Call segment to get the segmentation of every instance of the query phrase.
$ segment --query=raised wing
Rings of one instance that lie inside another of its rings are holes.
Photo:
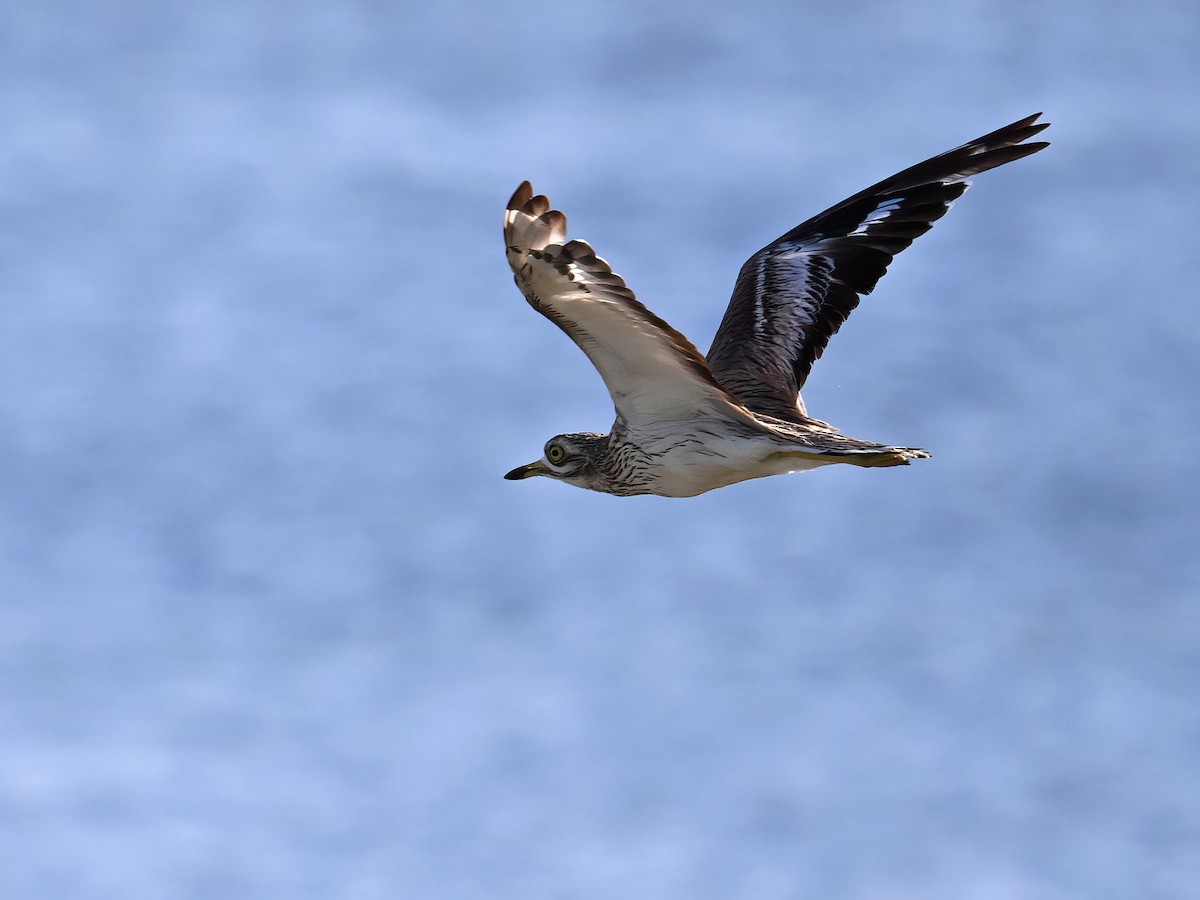
[[[753,255],[742,267],[728,308],[706,359],[717,380],[753,411],[793,420],[806,414],[799,393],[814,363],[864,294],[870,293],[894,257],[930,228],[968,187],[968,177],[1037,152],[1049,145],[1045,142],[1021,143],[1047,127],[1048,123],[1034,124],[1040,112],[911,167],[856,194],[794,228]]]
[[[584,241],[566,241],[566,217],[542,195],[534,195],[530,182],[523,182],[507,205],[504,232],[507,257],[517,285],[532,306],[562,329],[585,352],[605,382],[619,416],[631,426],[691,418],[699,410],[721,407],[734,416],[741,406],[716,382],[702,354],[681,334],[642,305],[620,277]]]

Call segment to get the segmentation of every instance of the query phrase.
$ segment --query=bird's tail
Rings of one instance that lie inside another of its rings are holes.
[[[912,459],[930,458],[931,454],[923,449],[915,448],[890,447],[880,451],[859,451],[842,454],[836,454],[841,457],[836,461],[863,467],[888,467],[902,465],[908,465]]]
[[[793,460],[803,460],[807,463],[796,468],[811,468],[815,466],[843,463],[863,467],[889,467],[909,464],[910,460],[928,458],[932,455],[928,451],[918,448],[891,447],[884,445],[867,444],[863,446],[852,446],[798,449],[778,451],[777,458]]]

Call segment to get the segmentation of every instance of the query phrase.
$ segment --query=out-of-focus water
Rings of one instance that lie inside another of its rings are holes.
[[[8,3],[0,43],[0,842],[0,896],[15,898],[402,898],[1116,900],[1194,897],[1200,878],[1200,545],[1198,223],[1200,212],[1200,10],[1193,2],[741,4],[388,4]],[[818,364],[805,396],[812,412],[861,437],[931,448],[935,459],[902,470],[834,470],[744,484],[688,501],[608,498],[548,482],[502,482],[556,431],[608,428],[612,407],[588,361],[516,293],[503,259],[499,211],[519,180],[531,177],[655,310],[706,347],[743,258],[802,219],[891,172],[1041,108],[1052,122],[1050,151],[984,176],[943,222],[900,258]]]

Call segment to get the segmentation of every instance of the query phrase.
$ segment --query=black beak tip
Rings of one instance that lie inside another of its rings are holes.
[[[509,480],[522,480],[527,477],[528,466],[520,466],[510,471],[503,476],[504,479]]]

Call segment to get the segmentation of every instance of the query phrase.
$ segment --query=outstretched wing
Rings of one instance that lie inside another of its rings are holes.
[[[642,305],[621,278],[584,241],[566,241],[566,217],[542,195],[534,195],[529,181],[520,185],[507,205],[504,232],[507,257],[517,285],[532,306],[562,329],[585,352],[605,382],[619,416],[631,426],[693,417],[698,410],[721,406],[734,415],[741,408],[713,376],[702,354],[681,334]]]
[[[812,366],[864,294],[870,293],[894,257],[930,228],[968,187],[968,177],[1036,152],[1049,145],[1045,142],[1022,143],[1048,126],[1034,123],[1040,112],[911,167],[860,192],[799,225],[753,255],[742,267],[728,308],[706,359],[717,380],[751,409],[789,420],[805,414],[799,394]]]

